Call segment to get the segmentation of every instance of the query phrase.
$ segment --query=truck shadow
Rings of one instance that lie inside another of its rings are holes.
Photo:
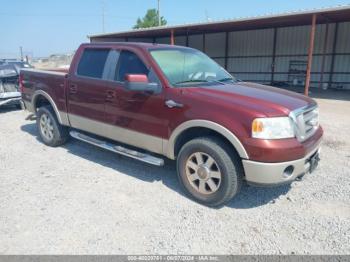
[[[0,114],[5,113],[9,113],[14,111],[18,111],[21,110],[14,106],[3,105],[5,106],[1,106],[0,109]]]
[[[74,139],[70,139],[68,143],[62,146],[69,153],[100,165],[106,168],[110,168],[121,173],[149,183],[160,181],[167,187],[185,197],[187,197],[183,192],[177,179],[175,161],[165,160],[165,166],[161,167],[154,166],[113,153]],[[273,203],[276,198],[287,193],[290,187],[286,186],[271,188],[258,188],[249,186],[244,183],[241,193],[225,206],[237,209],[248,209],[264,205],[268,203]],[[21,130],[28,133],[36,138],[41,144],[42,142],[38,135],[35,123],[21,125]]]

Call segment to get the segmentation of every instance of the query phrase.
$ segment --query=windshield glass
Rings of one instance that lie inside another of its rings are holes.
[[[157,63],[169,81],[174,86],[180,86],[193,85],[207,83],[213,83],[231,81],[235,81],[231,75],[219,65],[202,52],[192,49],[179,48],[179,49],[170,48],[168,49],[155,49],[150,51],[151,55]]]

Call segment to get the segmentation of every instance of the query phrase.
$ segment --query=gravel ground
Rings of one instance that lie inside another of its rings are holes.
[[[322,150],[322,160],[316,172],[306,176],[302,182],[296,182],[289,186],[274,188],[257,188],[244,186],[240,195],[223,208],[214,209],[196,204],[183,195],[176,178],[174,165],[171,161],[163,168],[154,167],[72,140],[63,147],[50,148],[38,141],[35,122],[24,120],[27,114],[23,111],[0,110],[0,254],[7,254],[187,254],[350,254],[350,176],[350,101],[318,99],[321,110],[321,121],[326,132]]]

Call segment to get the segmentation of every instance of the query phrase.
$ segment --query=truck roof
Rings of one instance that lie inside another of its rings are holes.
[[[143,49],[155,48],[177,48],[192,49],[192,48],[181,46],[172,45],[166,44],[150,43],[138,42],[99,42],[97,43],[84,43],[80,46],[86,47],[111,46],[115,45],[118,46],[128,46],[135,47]]]

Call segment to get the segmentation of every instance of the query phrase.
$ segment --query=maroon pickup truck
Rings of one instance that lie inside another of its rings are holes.
[[[77,51],[68,72],[56,71],[44,71],[29,69],[22,70],[20,76],[20,86],[23,100],[27,109],[36,114],[37,125],[42,142],[50,146],[59,146],[66,142],[70,136],[105,149],[151,164],[162,166],[164,162],[162,156],[177,161],[177,171],[180,182],[187,193],[198,202],[211,206],[222,205],[236,195],[244,181],[254,185],[275,185],[289,183],[315,169],[319,160],[320,143],[323,132],[318,122],[318,107],[315,101],[303,95],[263,85],[238,81],[211,59],[200,51],[186,47],[140,43],[99,43],[81,45]]]

